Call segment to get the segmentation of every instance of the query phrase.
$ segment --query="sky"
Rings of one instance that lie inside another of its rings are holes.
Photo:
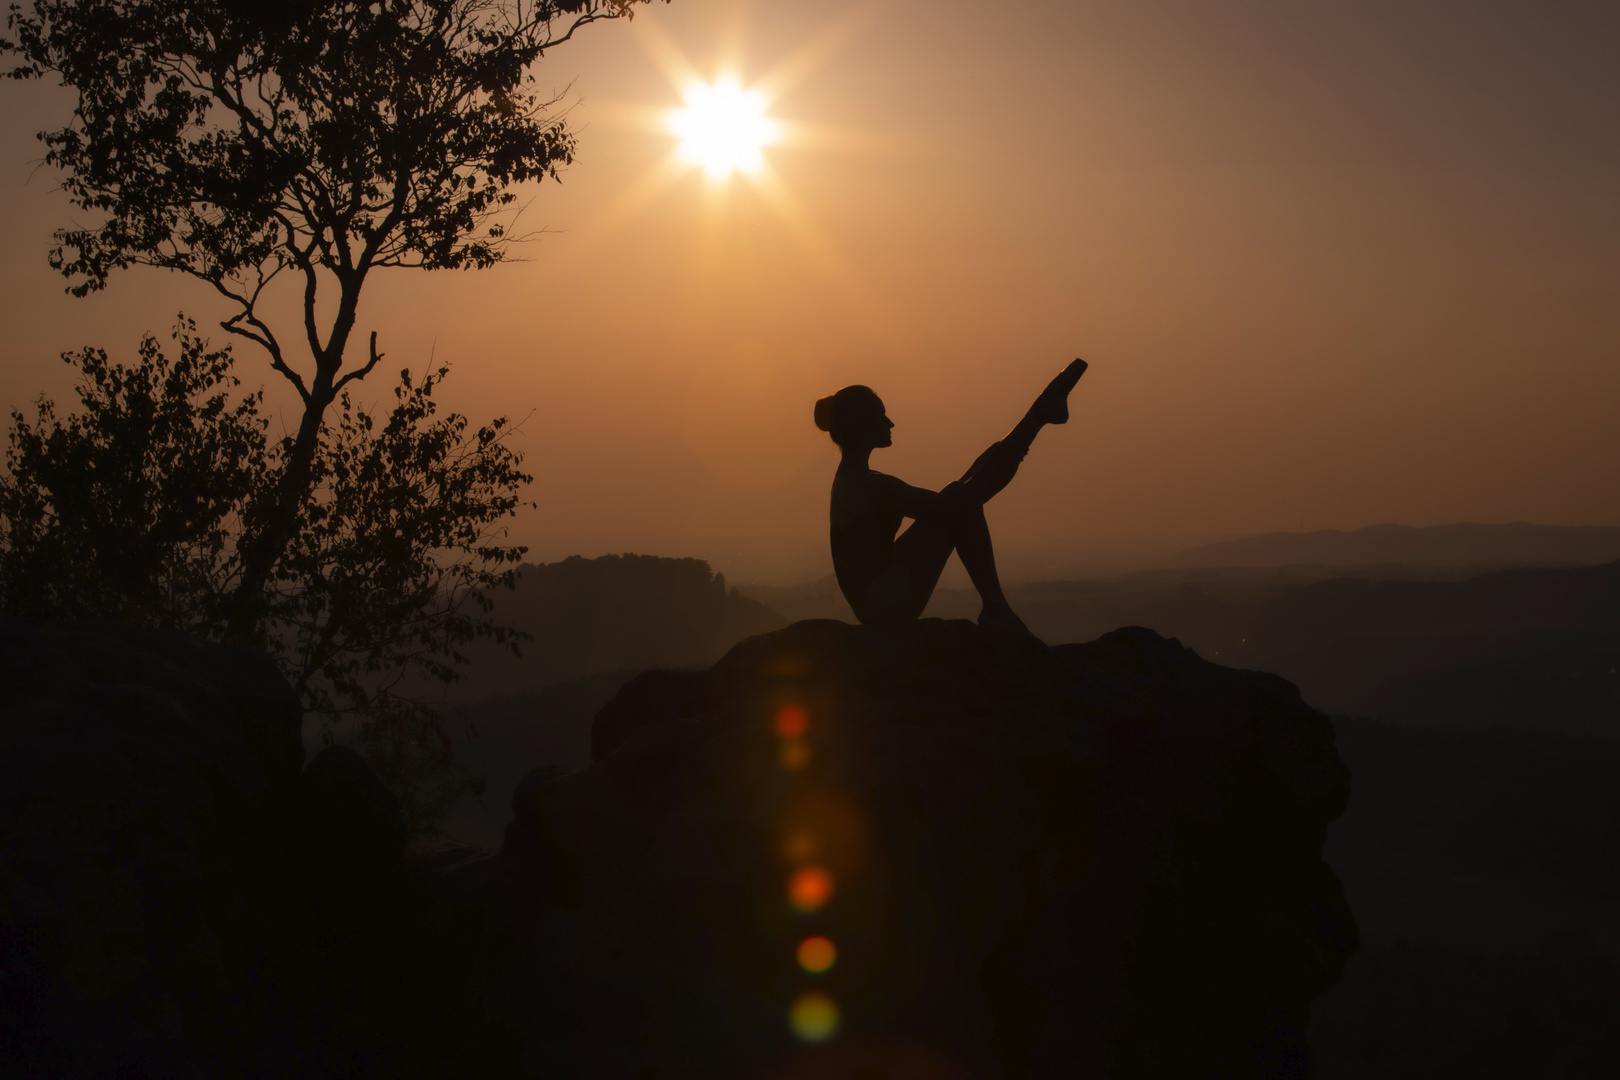
[[[995,6],[946,0],[807,4],[790,0],[677,0],[585,31],[536,68],[542,86],[564,95],[580,149],[561,181],[525,192],[523,261],[475,273],[373,275],[359,316],[394,366],[453,365],[442,400],[476,420],[513,415],[538,505],[513,526],[544,557],[622,549],[705,555],[741,577],[808,573],[825,562],[827,498],[837,451],[811,421],[813,399],[851,382],[871,384],[898,426],[873,466],[929,488],[946,484],[1013,424],[1052,374],[1077,355],[1093,365],[1071,399],[1072,423],[1043,432],[1015,482],[986,508],[1004,550],[1167,542],[1274,531],[1470,521],[1620,526],[1620,63],[1620,6],[1611,3],[1383,2],[1347,3],[1039,0]],[[127,271],[91,299],[70,298],[45,260],[52,230],[74,219],[32,135],[62,122],[72,101],[54,86],[0,84],[0,405],[27,408],[39,393],[70,401],[71,374],[56,354],[91,343],[130,357],[143,331],[165,332],[181,309],[207,327],[229,314],[198,286],[154,270]],[[729,74],[763,91],[783,132],[760,173],[720,182],[675,163],[665,116],[682,103],[683,80]],[[239,347],[243,378],[292,410],[262,356]],[[359,397],[390,396],[379,370]]]

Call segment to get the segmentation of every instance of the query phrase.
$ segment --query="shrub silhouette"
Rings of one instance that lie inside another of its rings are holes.
[[[504,418],[475,429],[458,414],[439,415],[432,395],[448,369],[440,367],[418,381],[402,371],[393,406],[374,415],[341,395],[335,422],[322,431],[311,466],[312,489],[271,572],[265,612],[253,641],[273,654],[304,706],[328,719],[357,712],[372,734],[363,743],[424,830],[443,814],[445,792],[468,786],[433,737],[438,721],[423,707],[388,693],[406,677],[452,682],[465,644],[479,638],[510,648],[523,636],[493,622],[488,591],[512,584],[524,548],[503,543],[501,522],[520,506],[521,456],[505,443],[512,426]],[[293,439],[269,440],[259,392],[239,394],[229,349],[212,350],[183,317],[174,334],[179,351],[172,361],[153,337],[143,339],[135,366],[112,363],[101,349],[63,355],[80,372],[79,411],[60,418],[52,402],[42,399],[32,420],[15,411],[0,489],[0,612],[42,618],[100,619],[181,630],[218,641],[230,635],[229,600],[244,571],[253,524],[270,511]]]

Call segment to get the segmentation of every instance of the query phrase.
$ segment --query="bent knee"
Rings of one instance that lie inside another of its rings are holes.
[[[947,505],[946,517],[954,526],[975,525],[985,521],[984,503],[977,498],[971,490],[966,490],[962,493],[952,498]]]

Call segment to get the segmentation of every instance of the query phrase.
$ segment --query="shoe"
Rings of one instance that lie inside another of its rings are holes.
[[[1055,378],[1038,398],[1035,407],[1036,415],[1046,424],[1064,424],[1069,418],[1067,398],[1089,366],[1084,360],[1077,359]]]

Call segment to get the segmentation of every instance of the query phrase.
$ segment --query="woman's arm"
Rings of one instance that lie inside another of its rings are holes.
[[[944,515],[952,510],[952,499],[961,497],[953,491],[961,486],[954,483],[941,492],[909,485],[895,477],[874,472],[873,477],[877,481],[880,496],[886,504],[897,510],[906,517],[917,519]]]
[[[959,489],[964,497],[981,504],[987,502],[1010,482],[1029,449],[1028,444],[1020,445],[1009,438],[993,444],[976,459],[959,481],[949,486],[946,490]]]

